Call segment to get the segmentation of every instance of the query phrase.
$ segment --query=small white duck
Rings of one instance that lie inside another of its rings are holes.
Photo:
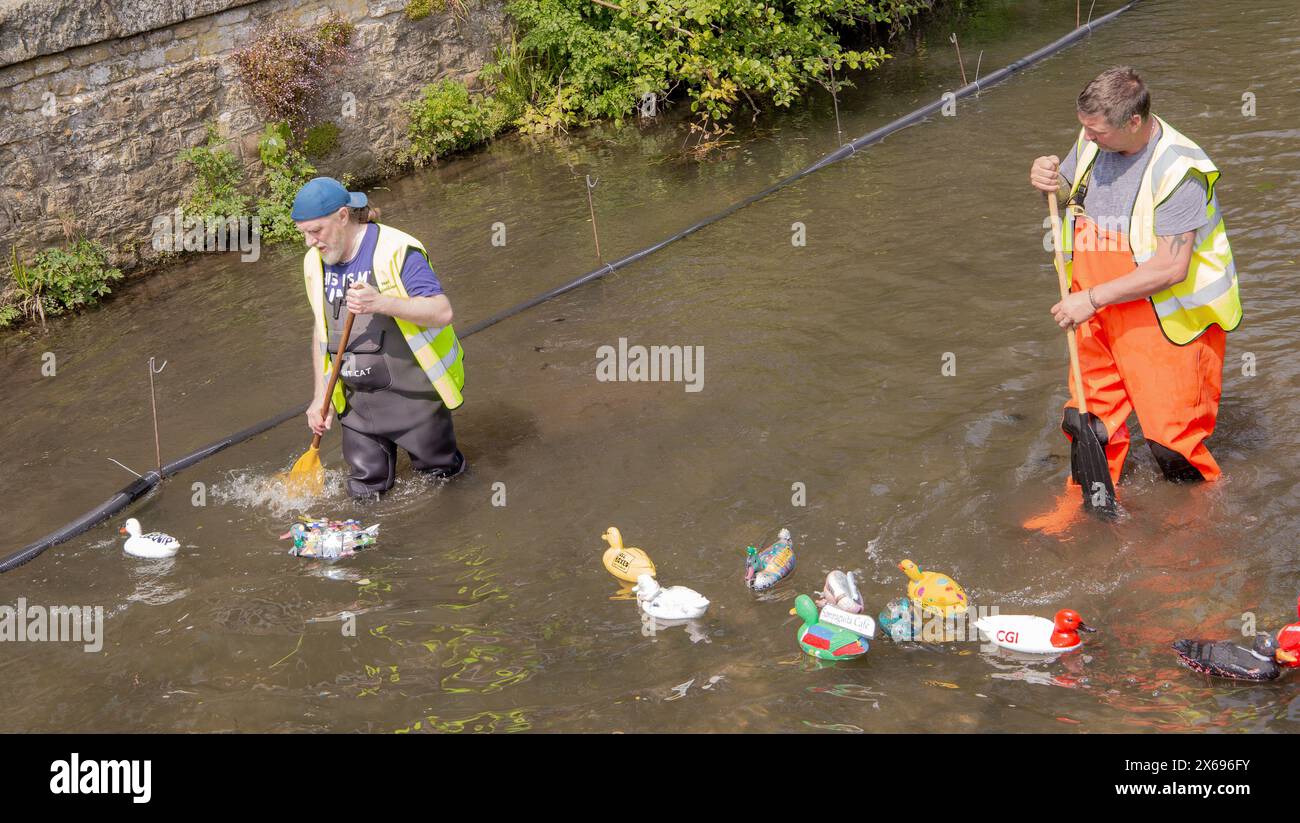
[[[664,620],[687,620],[700,617],[707,611],[710,601],[694,590],[682,586],[662,587],[654,577],[644,573],[639,575],[637,585],[632,588],[636,592],[640,609],[652,617]]]
[[[982,617],[974,624],[976,628],[985,633],[993,644],[1017,652],[1035,654],[1057,654],[1074,650],[1081,647],[1082,641],[1078,633],[1096,631],[1093,627],[1087,626],[1076,612],[1070,609],[1062,609],[1056,613],[1054,620],[1028,615],[994,615]]]
[[[139,557],[153,559],[172,557],[176,554],[180,546],[179,542],[172,536],[159,532],[153,532],[143,535],[139,520],[130,517],[119,531],[129,536],[125,543],[124,548],[128,554]]]

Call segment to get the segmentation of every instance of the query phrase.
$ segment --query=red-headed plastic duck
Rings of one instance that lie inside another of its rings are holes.
[[[1078,632],[1095,632],[1094,628],[1086,626],[1076,611],[1062,608],[1055,616],[1055,621],[1036,616],[1020,615],[997,615],[982,617],[975,624],[976,628],[984,632],[995,645],[1017,652],[1037,654],[1057,654],[1074,650],[1083,644]]]
[[[1277,634],[1277,650],[1275,654],[1277,661],[1285,667],[1290,668],[1300,667],[1300,621],[1284,626]],[[1300,598],[1297,600],[1297,613],[1300,617]]]

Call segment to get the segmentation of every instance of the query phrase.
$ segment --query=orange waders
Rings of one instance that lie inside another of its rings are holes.
[[[1221,392],[1226,333],[1217,325],[1211,325],[1197,339],[1181,347],[1166,339],[1149,299],[1107,306],[1077,328],[1080,367],[1087,394],[1087,410],[1106,426],[1105,450],[1112,481],[1117,485],[1131,442],[1125,419],[1135,410],[1145,437],[1165,476],[1172,480],[1217,480],[1222,472],[1203,441],[1213,434]],[[1081,213],[1075,223],[1072,290],[1084,290],[1132,273],[1136,264],[1124,233],[1102,229]],[[1074,382],[1071,378],[1067,417],[1078,421]],[[1070,438],[1068,424],[1062,427]]]

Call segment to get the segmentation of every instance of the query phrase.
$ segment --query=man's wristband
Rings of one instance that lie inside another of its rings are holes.
[[[1095,312],[1099,311],[1101,307],[1096,303],[1093,293],[1093,288],[1089,287],[1086,292],[1092,307]]]

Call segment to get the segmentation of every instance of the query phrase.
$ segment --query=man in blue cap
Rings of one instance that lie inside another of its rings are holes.
[[[462,472],[466,461],[457,447],[450,411],[462,403],[463,351],[452,326],[453,310],[419,240],[378,221],[378,210],[369,206],[365,193],[351,192],[333,178],[318,177],[305,184],[295,196],[291,214],[308,247],[303,263],[304,280],[314,319],[312,355],[315,390],[307,415],[309,428],[318,435],[331,427],[331,415],[324,413],[326,387],[348,313],[356,314],[331,402],[343,427],[343,454],[350,467],[348,489],[357,498],[375,497],[393,486],[398,446],[409,453],[413,469],[445,478]]]

